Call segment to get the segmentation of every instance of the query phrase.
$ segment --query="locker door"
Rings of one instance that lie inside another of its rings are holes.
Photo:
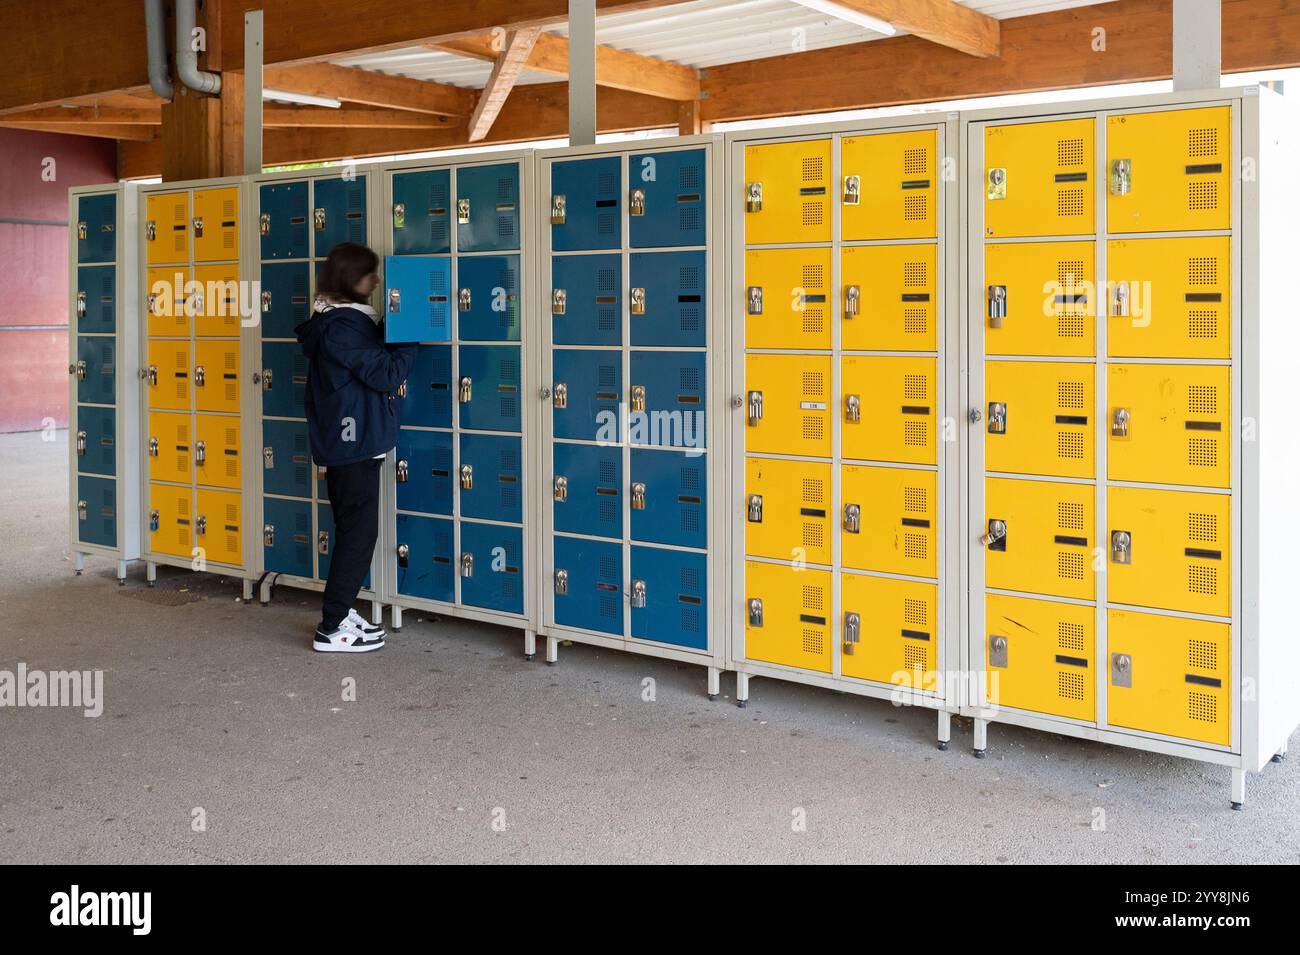
[[[1108,490],[1108,564],[1107,587],[1109,602],[1227,617],[1231,615],[1231,500],[1229,495],[1117,487]]]
[[[1110,116],[1107,122],[1107,162],[1109,193],[1107,197],[1108,231],[1115,233],[1231,229],[1231,107],[1221,106]]]
[[[385,338],[386,342],[445,342],[451,340],[451,259],[444,258],[386,256],[384,262],[386,290],[384,298]]]
[[[194,343],[194,378],[195,409],[199,411],[238,412],[240,407],[239,357],[240,341],[216,340],[199,340]]]
[[[331,557],[336,541],[336,537],[331,506],[327,503],[317,503],[317,531],[316,542],[317,566],[317,579],[328,580]],[[368,570],[362,584],[363,589],[372,589],[372,575]],[[449,554],[451,548],[450,537],[448,537],[447,550]],[[403,515],[398,515],[399,522]]]
[[[521,431],[520,410],[520,349],[516,346],[461,346],[459,353],[459,379],[456,385],[459,403],[459,425],[465,429],[516,432]]]
[[[304,262],[287,262],[283,263],[264,263],[261,268],[261,312],[262,334],[264,338],[295,338],[295,326],[307,320],[311,314],[309,293],[310,283],[310,273],[308,264]]]
[[[831,184],[832,168],[831,140],[826,139],[794,142],[750,145],[746,147],[743,192],[736,198],[745,205],[745,241],[748,245],[782,243],[830,242],[832,238]]]
[[[632,248],[657,248],[704,245],[706,241],[706,191],[707,165],[705,149],[630,154],[629,159],[629,241]]]
[[[460,439],[460,471],[456,478],[460,488],[460,516],[503,522],[522,523],[522,439],[518,437],[475,434],[461,434]]]
[[[466,166],[457,168],[457,247],[459,252],[498,251],[520,248],[520,215],[519,164],[512,162],[482,166]]]
[[[634,352],[630,356],[631,385],[629,390],[630,432],[630,443],[703,449],[707,439],[705,402],[707,357],[704,353]]]
[[[1219,366],[1136,365],[1113,364],[1108,367],[1109,440],[1108,463],[1109,479],[1226,488],[1231,484],[1231,419],[1230,368]]]
[[[935,245],[850,246],[841,251],[842,347],[847,350],[888,350],[931,351],[936,349],[937,336],[936,307],[937,254]]]
[[[829,248],[749,250],[745,254],[745,300],[746,344],[748,348],[799,349],[831,349],[831,323],[833,305],[830,300],[831,252]]]
[[[1089,485],[992,478],[986,480],[986,521],[991,537],[998,528],[1005,529],[1001,537],[987,544],[985,558],[985,585],[992,588],[1090,600],[1095,598],[1091,529],[1095,526],[1094,489]]]
[[[1087,235],[1095,231],[1094,196],[1094,118],[985,127],[984,217],[986,237]]]
[[[841,468],[841,489],[844,506],[840,518],[842,564],[855,569],[930,577],[937,577],[937,472],[904,469],[846,465]]]
[[[194,270],[194,279],[201,290],[195,313],[195,336],[239,337],[241,325],[241,300],[239,266],[235,264],[196,266]]]
[[[622,560],[622,544],[558,536],[553,537],[554,574],[554,616],[556,625],[617,635],[623,635]]]
[[[77,399],[79,403],[115,404],[116,369],[115,362],[115,338],[104,336],[77,335],[78,361]],[[84,375],[81,369],[84,362]]]
[[[300,418],[305,416],[305,395],[309,361],[299,342],[269,342],[263,342],[261,379],[262,397],[262,414],[269,417],[295,417]]]
[[[189,193],[183,192],[154,194],[146,196],[146,221],[144,225],[146,244],[146,264],[183,263],[190,259],[189,204]]]
[[[97,195],[84,195],[78,198],[78,232],[77,263],[113,262],[116,258],[117,195],[112,193]]]
[[[847,137],[841,143],[841,224],[843,240],[864,240],[929,238],[937,236],[937,130],[903,132]]]
[[[196,503],[195,534],[196,545],[203,548],[206,561],[237,566],[242,565],[242,502],[239,492],[200,489],[195,491]]]
[[[1090,242],[1044,242],[985,245],[984,250],[985,267],[984,320],[984,352],[989,355],[1027,355],[1061,357],[1090,357],[1095,355],[1096,282],[1095,275],[1095,243]]]
[[[309,209],[308,184],[304,181],[283,183],[270,183],[262,185],[259,190],[260,206],[259,224],[260,244],[260,258],[264,260],[289,259],[303,259],[309,257],[308,228],[307,224]]]
[[[631,344],[637,346],[703,347],[706,343],[707,298],[706,293],[707,257],[704,251],[636,253],[630,255],[630,310]]]
[[[175,341],[149,339],[147,346],[148,363],[146,380],[147,388],[147,407],[155,409],[185,411],[190,410],[190,343],[186,341]]]
[[[461,578],[461,604],[516,614],[523,613],[524,568],[523,563],[523,528],[465,521],[461,523],[461,551],[457,570]]]
[[[631,537],[635,540],[703,549],[708,546],[707,519],[707,460],[705,455],[688,452],[664,451],[633,448],[630,454]]]
[[[79,405],[76,414],[77,433],[73,436],[77,457],[77,471],[105,475],[116,474],[116,408],[101,408]]]
[[[702,554],[633,545],[631,549],[632,599],[630,635],[634,638],[705,651],[708,643],[707,555]]]
[[[827,357],[795,355],[747,355],[746,360],[746,450],[750,452],[827,457],[831,455],[832,424],[830,418],[831,359]]]
[[[554,162],[551,166],[551,248],[555,251],[618,249],[621,243],[621,160],[618,156]]]
[[[936,445],[937,417],[935,379],[936,360],[932,358],[844,357],[842,361],[842,386],[844,391],[840,413],[843,419],[841,438],[844,457],[849,458],[919,464],[937,464]]]
[[[822,463],[747,457],[744,507],[746,511],[746,535],[745,554],[811,564],[831,564],[832,557],[830,508],[832,504],[831,465]]]
[[[622,343],[622,273],[621,256],[609,255],[552,256],[551,325],[553,343],[579,345],[618,345]]]
[[[185,413],[151,411],[148,415],[148,433],[146,437],[146,446],[149,459],[149,480],[189,484],[192,480],[192,415]]]
[[[1095,694],[1095,612],[1092,607],[994,594],[985,597],[986,685],[987,702],[991,706],[1007,707],[1092,722],[1096,721]]]
[[[312,497],[312,470],[307,423],[299,421],[264,420],[262,424],[263,439],[262,460],[264,493],[307,498]],[[306,576],[311,577],[309,560]]]
[[[116,328],[116,267],[111,265],[99,266],[80,266],[77,270],[76,308],[77,314],[76,330],[83,333],[113,333]]]
[[[241,486],[240,437],[241,423],[239,417],[227,415],[197,414],[195,418],[195,443],[194,447],[195,481],[199,485],[235,489]]]
[[[396,450],[396,490],[398,510],[445,515],[453,514],[453,458],[452,435],[446,432],[419,431],[401,427],[398,434]]]
[[[154,553],[165,554],[186,558],[192,558],[193,540],[191,488],[150,483],[150,512],[149,517],[150,539],[149,550]]]
[[[454,600],[453,553],[454,545],[453,522],[447,519],[423,517],[398,513],[396,517],[396,534],[397,592],[409,596],[450,603]],[[326,577],[328,561],[323,558],[325,565],[318,575]]]
[[[264,501],[263,549],[265,570],[309,579],[313,577],[312,524],[312,505],[311,501],[289,500],[266,497]]]
[[[458,259],[458,337],[462,340],[497,341],[520,341],[520,262],[519,255],[462,257]]]
[[[450,253],[451,212],[450,207],[450,170],[446,168],[414,172],[394,173],[392,177],[392,220],[393,252],[399,255],[412,254]]]
[[[188,266],[165,266],[146,269],[145,305],[147,318],[147,334],[152,337],[188,337],[191,333],[191,317],[186,307],[186,292],[190,271]]]
[[[622,473],[622,457],[620,448],[558,442],[553,445],[554,478],[552,490],[554,531],[560,532],[621,539],[623,535],[621,498],[623,484]]]
[[[1231,275],[1231,239],[1226,236],[1123,240],[1108,243],[1108,268],[1110,282],[1107,352],[1113,357],[1156,357],[1226,359],[1231,357],[1232,318]]]
[[[117,544],[116,480],[79,475],[77,481],[78,541],[114,548]]]
[[[555,438],[596,440],[612,443],[620,442],[621,357],[619,352],[558,349],[553,352],[552,418]]]
[[[937,689],[937,646],[938,638],[937,587],[932,584],[851,574],[841,574],[841,602],[843,610],[839,625],[841,644],[841,671],[845,676],[929,691]]]
[[[207,189],[195,189],[193,195],[193,216],[192,220],[194,255],[194,262],[230,261],[239,259],[238,232],[239,211],[238,206],[239,187],[223,187]]]
[[[988,471],[1088,478],[1095,476],[1093,418],[1095,377],[1093,365],[1056,362],[985,362],[986,413],[984,418],[986,465]]]
[[[414,426],[448,428],[452,427],[451,398],[451,347],[443,345],[422,345],[417,347],[416,357],[406,380],[397,393],[397,406],[400,424]]]
[[[367,177],[362,174],[350,180],[340,178],[318,179],[314,182],[314,205],[312,210],[313,256],[324,259],[335,245],[345,242],[365,244],[367,238],[366,209]]]
[[[744,654],[747,659],[827,673],[832,671],[833,636],[828,620],[833,609],[831,575],[828,571],[792,568],[787,566],[747,561],[744,602],[740,609],[746,621]]]

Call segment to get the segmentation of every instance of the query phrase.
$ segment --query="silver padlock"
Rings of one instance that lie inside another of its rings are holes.
[[[87,298],[85,290],[78,290],[76,298],[76,316],[80,319],[85,317],[87,306]]]
[[[1125,438],[1129,436],[1129,430],[1131,422],[1131,412],[1126,408],[1118,407],[1113,410],[1111,426],[1111,436],[1116,437]]]
[[[750,523],[762,523],[763,517],[763,495],[755,494],[748,495],[747,518]]]
[[[270,234],[270,230],[271,218],[269,213],[263,212],[259,216],[259,233],[264,236]]]
[[[567,570],[561,569],[557,569],[554,573],[554,590],[557,595],[566,595],[568,592],[568,575]]]
[[[157,236],[156,220],[147,220],[145,227],[146,239],[150,242],[156,241]]]
[[[1112,159],[1110,165],[1109,190],[1111,195],[1122,196],[1130,193],[1132,188],[1132,160],[1127,158]]]
[[[860,204],[860,178],[857,174],[844,177],[843,204],[855,206]]]
[[[469,403],[472,398],[472,378],[469,376],[461,376],[459,383],[459,399],[460,403]]]
[[[564,224],[566,220],[567,201],[565,195],[560,194],[552,196],[550,218],[551,224]]]
[[[329,553],[329,532],[325,530],[318,531],[317,544],[317,550],[319,554],[326,555]]]
[[[201,465],[205,464],[206,456],[206,443],[200,440],[195,443],[195,461],[196,465]]]
[[[644,412],[646,407],[646,388],[642,385],[633,385],[630,392],[630,410],[633,412]]]
[[[199,515],[195,523],[195,532],[196,536],[206,536],[206,515]]]
[[[459,289],[458,298],[459,311],[470,311],[472,306],[472,292],[469,287]]]
[[[409,480],[409,462],[405,459],[396,461],[396,483],[407,483]]]
[[[645,216],[645,190],[637,187],[631,190],[629,201],[629,216]]]
[[[1002,328],[1007,312],[1007,290],[1005,285],[989,285],[986,294],[987,314],[990,328]]]
[[[404,203],[395,203],[392,208],[393,228],[400,229],[405,227],[405,222],[406,208]]]
[[[989,402],[987,431],[991,434],[1005,434],[1007,427],[1007,405],[1003,402]]]
[[[88,502],[84,500],[78,500],[77,504],[78,518],[83,521],[87,519],[88,513]],[[155,525],[154,529],[156,529],[156,512],[154,512],[155,518]]]
[[[1001,635],[990,635],[988,646],[988,666],[999,668],[1007,668],[1009,664],[1009,650],[1008,639]]]
[[[567,290],[563,288],[553,288],[552,295],[552,315],[562,315],[566,314],[567,306]]]
[[[763,416],[763,391],[752,390],[747,393],[747,415],[748,425],[752,427],[757,425]]]
[[[636,510],[644,510],[646,505],[646,484],[641,482],[634,482],[631,486],[631,495],[630,508]]]
[[[1111,653],[1111,686],[1125,688],[1132,688],[1133,663],[1131,655],[1123,653]]]
[[[860,613],[849,611],[844,613],[843,632],[843,643],[842,650],[845,655],[853,655],[855,645],[860,642]]]
[[[87,436],[87,432],[84,430],[78,430],[76,437],[76,454],[79,456],[84,456],[86,450]]]
[[[762,182],[749,182],[746,186],[746,213],[754,213],[762,211],[763,193]]]
[[[646,289],[639,287],[635,287],[630,290],[630,313],[634,315],[644,315],[646,312]]]
[[[471,220],[471,200],[468,198],[458,198],[456,206],[457,210],[457,218],[458,224],[469,224]]]
[[[761,598],[749,598],[747,601],[747,609],[748,625],[753,628],[759,628],[763,626],[763,603]]]
[[[1112,293],[1112,316],[1117,317],[1131,317],[1131,290],[1129,284],[1125,282],[1119,282],[1114,285]]]
[[[1117,530],[1111,532],[1111,563],[1130,565],[1132,558],[1132,549],[1131,534],[1123,530]]]
[[[195,238],[203,238],[203,217],[197,216],[192,219],[193,234]]]
[[[263,290],[260,297],[261,307],[261,311],[264,313],[268,313],[272,311],[272,292],[269,290]]]
[[[846,533],[856,534],[860,533],[861,519],[861,510],[860,505],[853,503],[845,503],[843,513],[843,528]]]
[[[263,447],[264,469],[269,470],[274,469],[274,447]]]
[[[264,546],[270,547],[274,546],[275,538],[275,529],[274,524],[266,523],[263,529],[263,540]]]
[[[404,568],[409,567],[409,554],[410,552],[409,545],[403,543],[398,545],[396,552],[398,560],[398,566]]]
[[[861,421],[861,405],[860,396],[856,394],[849,394],[845,396],[845,421],[852,423],[857,423]]]
[[[560,475],[556,475],[553,480],[553,498],[555,502],[562,503],[567,502],[567,488],[568,486],[567,477]]]
[[[460,472],[460,484],[462,489],[469,490],[473,488],[473,466],[467,463],[461,465]]]
[[[747,314],[752,315],[759,315],[763,314],[763,288],[760,286],[749,286],[746,293],[747,307]]]
[[[633,580],[630,592],[630,604],[633,609],[643,609],[646,605],[646,582],[643,580]]]
[[[552,399],[554,408],[561,409],[567,408],[567,384],[563,383],[556,383],[553,387]]]
[[[157,437],[153,437],[151,436],[149,440],[148,449],[149,456],[153,457],[157,457],[159,453],[159,441]]]
[[[263,369],[261,375],[261,382],[264,391],[268,391],[273,390],[273,369]]]
[[[980,536],[979,543],[985,547],[989,547],[1002,541],[1006,538],[1007,530],[1005,522],[999,519],[992,519],[988,521],[986,533]]]
[[[844,298],[844,318],[849,319],[856,317],[859,314],[861,293],[860,286],[856,285],[849,285],[845,287]]]
[[[87,379],[88,369],[87,364],[85,360],[78,360],[75,364],[75,373],[79,381],[84,381]]]
[[[314,227],[317,231],[324,230],[327,224],[326,210],[322,207],[316,207],[313,211],[313,221]]]
[[[147,367],[145,374],[146,380],[149,386],[157,386],[158,374],[156,366],[151,365]],[[80,377],[84,377],[84,373],[78,376]],[[84,362],[78,364],[84,366]]]
[[[400,313],[401,301],[401,294],[400,289],[394,288],[390,288],[387,292],[387,313],[394,314]]]
[[[460,573],[462,577],[469,578],[473,576],[474,568],[474,555],[470,552],[463,552],[460,559]]]
[[[203,387],[205,384],[205,367],[201,365],[196,365],[193,374],[194,383],[196,387]]]

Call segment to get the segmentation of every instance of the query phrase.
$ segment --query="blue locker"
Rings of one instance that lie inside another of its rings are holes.
[[[308,228],[309,206],[307,181],[263,184],[260,188],[260,214],[259,218],[260,258],[264,260],[293,259],[306,259],[309,255]]]
[[[454,600],[453,522],[449,519],[422,517],[399,513],[396,517],[396,555],[397,593],[450,603]]]
[[[313,256],[324,259],[335,245],[345,242],[365,244],[367,239],[366,210],[366,176],[357,176],[350,180],[338,178],[316,180],[314,184],[315,201],[312,212],[314,241]]]
[[[671,550],[634,546],[631,550],[632,595],[631,632],[635,638],[701,650],[707,649],[707,555]],[[637,607],[642,586],[644,590],[644,607]]]
[[[620,544],[559,536],[554,540],[554,618],[558,625],[619,635],[623,635],[622,549]]]
[[[554,162],[551,167],[552,191],[551,227],[552,249],[558,251],[617,249],[621,244],[621,187],[620,156]]]
[[[399,423],[407,426],[452,428],[451,371],[451,347],[444,345],[422,345],[417,348],[416,357],[404,385],[398,389],[397,404]]]
[[[629,267],[632,302],[630,321],[632,346],[704,347],[706,343],[706,288],[707,260],[705,251],[631,253]]]
[[[553,446],[554,479],[552,489],[554,529],[558,532],[622,539],[622,448],[557,442]]]
[[[463,521],[460,526],[461,538],[461,553],[457,571],[461,576],[461,604],[517,614],[523,613],[523,528]]]
[[[76,308],[78,316],[77,331],[84,333],[113,333],[116,326],[116,270],[114,265],[80,266],[77,270]]]
[[[451,516],[453,509],[453,458],[452,435],[447,432],[421,431],[404,428],[399,430],[396,449],[396,486],[398,510]]]
[[[317,565],[317,577],[321,580],[328,580],[330,561],[335,542],[335,534],[332,509],[329,503],[318,503],[317,508],[317,534],[316,543]],[[367,572],[362,585],[364,589],[371,589],[371,573]]]
[[[450,258],[400,256],[385,256],[385,293],[384,298],[385,340],[389,342],[445,342],[451,340],[451,325],[450,321],[451,263]]]
[[[78,541],[112,547],[117,547],[116,495],[116,481],[110,478],[83,476],[77,477],[78,500],[77,506],[78,526]]]
[[[552,256],[551,322],[553,343],[558,344],[581,345],[622,345],[622,274],[621,255]]]
[[[521,432],[520,403],[520,349],[516,346],[460,346],[458,379],[456,386],[459,408],[459,423],[461,428],[473,430]]]
[[[80,196],[78,200],[78,233],[77,262],[82,263],[99,263],[116,261],[117,194],[108,194]]]
[[[594,440],[616,443],[620,440],[620,409],[622,368],[620,352],[557,349],[552,352],[552,404],[554,437]]]
[[[304,500],[289,500],[267,497],[264,501],[264,515],[263,537],[265,569],[271,572],[286,574],[309,579],[313,577],[312,502]]]
[[[702,246],[706,244],[706,159],[704,149],[629,155],[629,244],[635,248]]]
[[[522,439],[518,437],[476,434],[461,434],[460,439],[460,467],[456,478],[460,488],[460,514],[465,517],[516,523],[522,523]]]
[[[480,341],[520,341],[520,264],[518,255],[461,257],[457,259],[458,278],[457,311],[458,317],[458,336],[461,340]]]
[[[519,167],[516,162],[483,166],[458,167],[457,172],[457,247],[459,252],[520,249],[519,204]]]
[[[707,455],[700,453],[633,448],[630,455],[631,537],[635,540],[702,549],[707,548]]]
[[[632,351],[630,361],[632,406],[629,427],[629,443],[674,447],[704,448],[707,443],[705,399],[706,379],[706,355],[702,353],[670,352],[642,352]],[[636,406],[640,389],[644,389],[644,413],[639,413]]]
[[[262,460],[264,493],[288,496],[309,498],[312,493],[312,467],[307,425],[305,421],[264,420]]]
[[[77,335],[78,368],[77,399],[78,403],[115,404],[115,339],[111,337]],[[85,366],[83,374],[80,366],[83,361]]]
[[[437,253],[450,253],[450,169],[437,169],[414,172],[394,173],[392,177],[392,228],[394,253],[401,255]]]
[[[305,394],[309,362],[300,343],[294,342],[264,342],[262,349],[262,366],[261,381],[263,408],[263,416],[305,418]]]
[[[77,455],[77,471],[110,476],[116,474],[116,450],[115,443],[116,421],[116,409],[79,405],[77,409],[77,434],[73,436]]]
[[[310,288],[310,268],[307,262],[287,262],[283,263],[264,263],[261,268],[261,318],[263,338],[277,338],[292,339],[296,337],[295,326],[309,318],[311,313]]]

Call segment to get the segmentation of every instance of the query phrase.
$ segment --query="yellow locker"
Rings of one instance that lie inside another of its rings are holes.
[[[1093,118],[988,126],[985,131],[984,212],[986,237],[1003,237],[1087,235],[1095,232],[1094,151],[1094,122]]]
[[[894,573],[933,578],[937,576],[936,529],[937,472],[896,468],[843,465],[841,472],[841,561],[844,566],[860,570]]]
[[[154,481],[163,481],[189,484],[192,479],[192,419],[188,413],[163,412],[152,411],[148,413],[149,432],[145,439],[149,458],[149,480]]]
[[[936,310],[937,247],[929,244],[860,246],[844,248],[841,254],[842,347],[846,350],[897,351],[933,351],[937,348]]]
[[[985,453],[987,471],[1053,476],[1093,478],[1095,463],[1093,420],[1095,370],[1093,365],[1060,362],[986,361]]]
[[[203,265],[194,267],[194,279],[197,286],[196,297],[193,310],[195,315],[195,337],[239,337],[241,322],[240,307],[239,268],[237,263],[218,265]]]
[[[1000,478],[986,479],[985,580],[990,588],[1089,600],[1095,599],[1092,533],[1095,521],[1094,487],[1086,484],[1068,484]]]
[[[841,574],[841,672],[846,676],[933,692],[938,688],[937,657],[937,586],[932,584],[851,574]]]
[[[865,240],[931,238],[937,236],[937,130],[925,130],[846,137],[841,144],[842,203],[841,214],[842,238],[846,240]]]
[[[189,193],[183,192],[154,194],[146,197],[146,213],[145,232],[147,264],[184,263],[190,259],[189,206]]]
[[[1096,282],[1094,241],[988,244],[984,247],[985,265],[984,318],[985,353],[992,355],[1032,355],[1058,357],[1092,357],[1095,353]]]
[[[1014,708],[1091,722],[1095,721],[1095,611],[1093,607],[989,593],[985,602],[986,699],[989,706]]]
[[[1108,492],[1108,566],[1107,589],[1109,602],[1228,617],[1231,613],[1231,500],[1230,495],[1121,487],[1111,487]]]
[[[1228,488],[1231,480],[1231,414],[1230,369],[1224,366],[1111,364],[1108,368],[1108,471],[1111,480]]]
[[[1231,745],[1231,630],[1229,624],[1110,609],[1108,616],[1109,677],[1107,711],[1110,725],[1224,746]]]
[[[842,360],[842,451],[845,458],[916,464],[936,464],[937,395],[935,358],[846,356]]]
[[[777,664],[826,673],[832,670],[832,633],[828,621],[833,609],[832,580],[830,571],[807,569],[747,561],[745,601],[742,611],[746,618],[745,659]]]
[[[190,411],[190,391],[191,345],[189,341],[150,339],[147,344],[148,365],[146,371],[148,408],[179,411]]]
[[[190,318],[184,307],[184,294],[189,274],[189,266],[165,266],[146,269],[147,288],[145,294],[147,321],[147,334],[152,337],[188,337],[190,333]]]
[[[750,145],[746,147],[744,192],[740,199],[745,205],[745,242],[749,245],[783,243],[830,242],[832,238],[831,186],[832,156],[830,139]]]
[[[831,522],[832,494],[831,465],[824,463],[750,457],[746,461],[746,554],[812,564],[830,564],[832,560],[832,526]]]
[[[191,501],[192,488],[150,483],[150,510],[149,519],[151,552],[188,558],[192,556],[193,547]]]
[[[1230,106],[1221,106],[1108,116],[1107,125],[1107,229],[1113,233],[1231,229],[1232,147]]]
[[[192,225],[195,262],[229,261],[238,259],[238,186],[204,189],[195,189],[193,196],[193,214]]]
[[[1232,311],[1231,284],[1231,239],[1225,236],[1116,240],[1108,243],[1108,353],[1113,357],[1147,357],[1223,359],[1231,358]]]
[[[240,487],[241,466],[240,451],[240,421],[237,416],[227,415],[197,414],[195,422],[195,444],[194,448],[195,482],[200,485],[236,489]]]
[[[199,340],[194,343],[194,369],[195,407],[197,411],[238,412],[240,407],[239,380],[239,358],[240,344],[238,340]]]
[[[749,355],[746,359],[746,451],[824,457],[831,457],[832,424],[830,417],[831,361],[830,357],[795,355]]]
[[[746,344],[748,348],[830,349],[832,345],[831,324],[835,310],[830,291],[832,273],[831,250],[827,248],[749,250],[745,256],[746,279]]]
[[[204,558],[210,562],[237,566],[242,565],[242,546],[241,499],[238,492],[201,489],[196,490],[195,545],[204,548]]]

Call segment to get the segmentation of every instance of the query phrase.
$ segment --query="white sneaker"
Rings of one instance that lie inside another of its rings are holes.
[[[368,638],[378,638],[382,639],[387,635],[383,627],[372,623],[363,617],[354,610],[349,610],[347,621],[352,624],[364,634]]]
[[[321,652],[339,652],[360,653],[380,649],[385,645],[382,637],[371,637],[362,632],[350,619],[345,618],[333,633],[323,633],[318,626],[313,643],[314,650]]]

